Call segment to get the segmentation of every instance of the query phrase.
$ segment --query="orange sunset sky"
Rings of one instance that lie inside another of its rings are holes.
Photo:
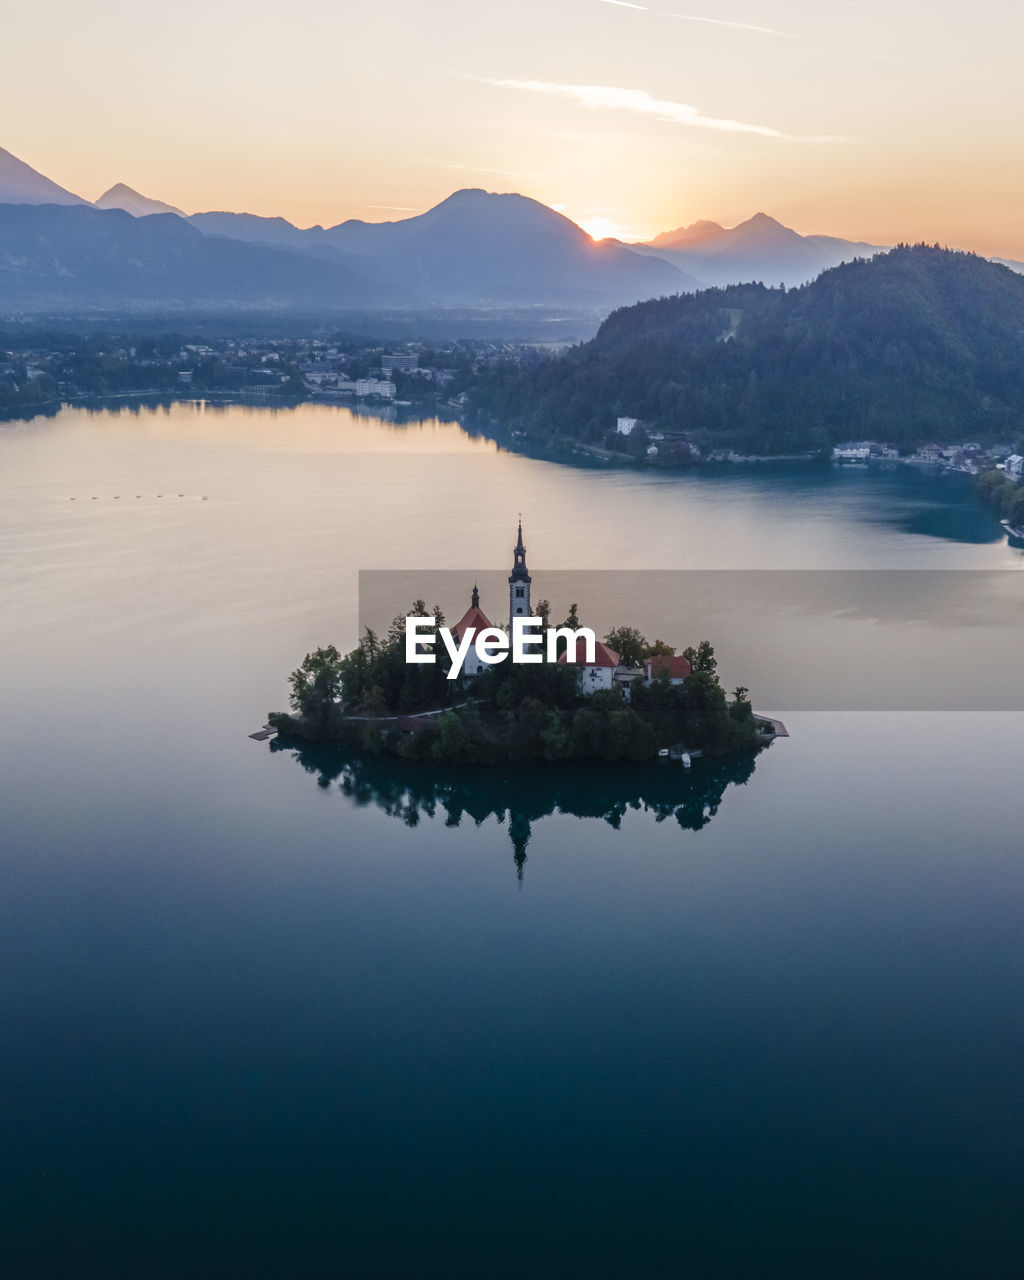
[[[47,6],[22,7],[6,22],[6,68],[0,83],[1,145],[78,194],[92,199],[118,180],[185,210],[232,209],[286,217],[301,225],[398,218],[424,210],[460,186],[523,192],[559,209],[595,234],[637,239],[704,217],[732,225],[762,209],[797,229],[883,243],[921,239],[1024,259],[1024,114],[1018,101],[1024,8],[1007,0],[981,0],[969,6],[944,0],[719,0],[629,4],[622,0],[310,0],[294,8],[265,0],[182,0],[173,6],[146,0],[55,0]]]

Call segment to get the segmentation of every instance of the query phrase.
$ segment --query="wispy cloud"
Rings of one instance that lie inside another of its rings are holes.
[[[605,86],[561,84],[543,81],[507,79],[484,79],[483,83],[499,87],[571,99],[588,108],[627,111],[635,114],[648,115],[665,122],[726,132],[751,134],[774,139],[809,141],[838,141],[833,137],[824,135],[798,138],[767,126],[703,115],[695,106],[655,98],[643,90]]]
[[[793,33],[783,31],[778,29],[734,21],[680,13],[665,13],[655,15],[688,22],[706,24],[739,30],[748,31],[780,38],[793,39],[799,38]]]
[[[705,24],[788,39],[800,38],[793,33],[769,27],[742,22],[689,14],[663,12],[651,9],[647,6],[628,2],[628,0],[599,0],[599,2],[648,13],[655,17],[660,17],[689,22]]]

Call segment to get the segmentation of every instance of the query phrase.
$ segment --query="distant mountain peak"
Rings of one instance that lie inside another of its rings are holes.
[[[564,216],[532,197],[513,192],[494,192],[481,188],[465,188],[456,191],[426,211],[421,217],[437,214],[451,209],[470,210],[474,211],[499,208],[523,210],[529,208],[540,210],[554,218],[564,218]]]
[[[725,233],[725,228],[716,222],[704,219],[696,221],[689,225],[661,233],[648,242],[653,248],[691,248],[718,238]]]
[[[762,212],[758,212],[750,218],[729,230],[723,239],[723,248],[726,243],[737,247],[747,241],[755,240],[762,244],[798,242],[804,239],[799,233],[787,227],[776,219]]]
[[[784,224],[760,210],[744,222],[737,225],[733,230],[736,231],[743,227],[754,229],[791,231]]]
[[[676,293],[697,283],[672,265],[607,241],[596,245],[588,234],[563,214],[527,195],[464,187],[421,214],[389,222],[369,223],[352,219],[325,231],[325,240],[340,251],[371,258],[420,293],[447,305],[510,305],[557,300],[558,305],[619,305],[622,300]]]
[[[0,148],[0,204],[28,204],[32,205],[53,204],[67,205],[88,204],[85,200],[54,182],[5,149]]]
[[[184,217],[183,211],[164,202],[147,197],[123,183],[117,183],[95,201],[95,207],[102,209],[121,209],[137,217],[168,213]]]

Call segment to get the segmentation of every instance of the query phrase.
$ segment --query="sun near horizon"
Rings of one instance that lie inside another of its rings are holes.
[[[577,223],[590,237],[595,243],[608,239],[625,240],[633,237],[622,226],[604,216],[594,215],[580,218]]]

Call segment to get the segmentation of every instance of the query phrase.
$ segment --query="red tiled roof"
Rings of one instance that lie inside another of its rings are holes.
[[[691,674],[691,664],[686,658],[681,656],[655,656],[645,660],[644,667],[646,675],[651,678],[656,678],[663,673],[667,674],[670,679],[684,679]]]
[[[493,627],[494,626],[478,606],[471,606],[460,621],[452,629],[453,635],[458,643],[460,643],[465,631],[471,627],[477,636],[481,630]]]
[[[620,665],[619,654],[599,640],[595,641],[594,656],[595,660],[592,664],[586,661],[586,646],[582,639],[558,658],[559,663],[569,663],[588,666],[605,667],[616,667]]]

